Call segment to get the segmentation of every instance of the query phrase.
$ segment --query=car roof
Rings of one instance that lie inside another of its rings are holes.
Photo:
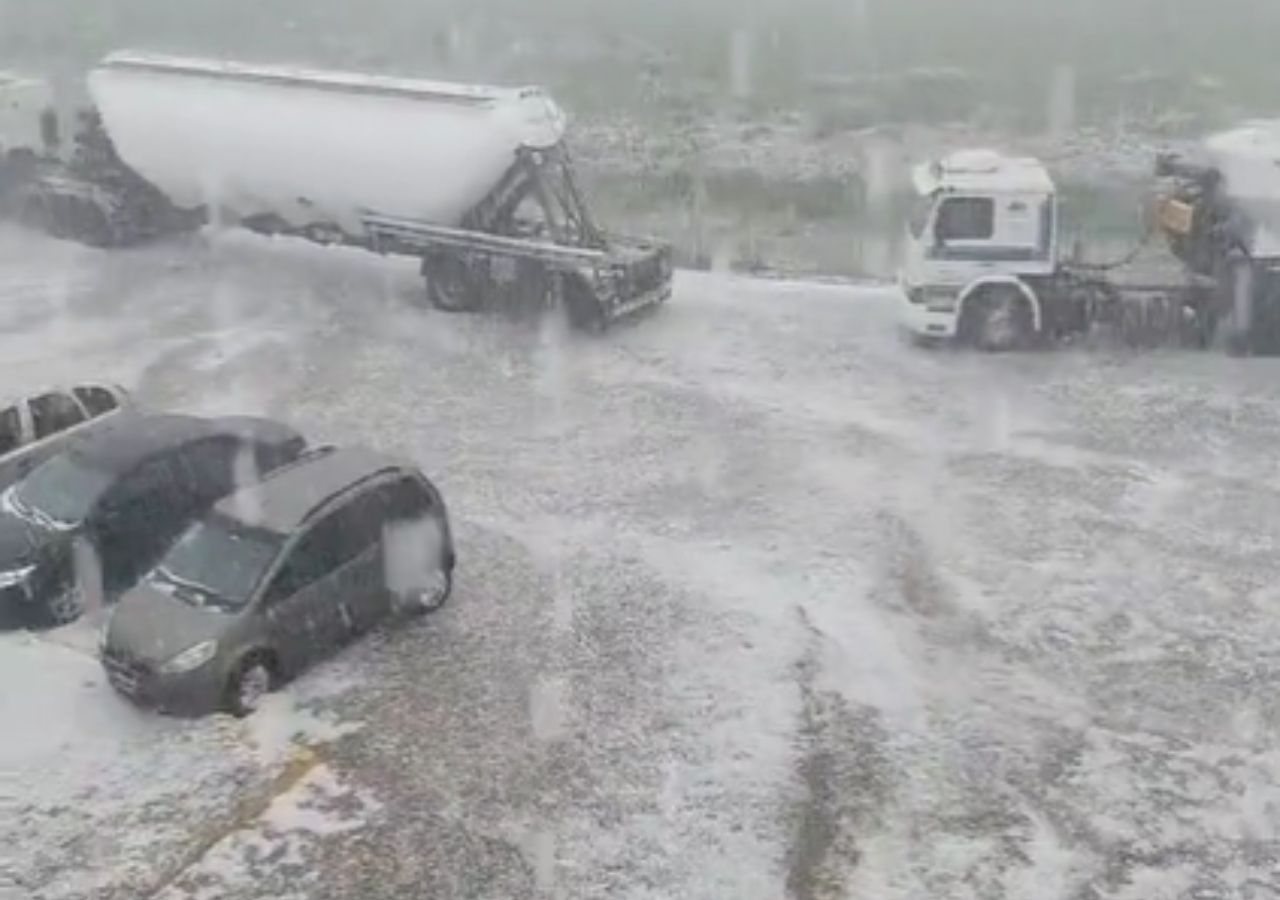
[[[210,419],[173,414],[131,416],[119,419],[112,426],[93,431],[81,438],[68,452],[80,462],[97,469],[117,473],[125,472],[153,455],[183,446],[203,438],[229,434],[267,443],[286,442],[300,437],[291,427],[270,420],[245,417]]]
[[[300,526],[311,513],[350,486],[380,474],[401,472],[417,474],[417,466],[364,447],[340,448],[322,447],[305,454],[294,462],[282,467],[255,484],[247,486],[218,502],[213,509],[216,514],[280,533],[291,532]]]

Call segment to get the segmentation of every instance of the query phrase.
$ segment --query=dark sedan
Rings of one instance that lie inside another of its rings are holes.
[[[258,418],[206,419],[175,415],[121,416],[111,427],[89,434],[0,494],[0,623],[38,628],[75,620],[87,606],[110,602],[152,567],[182,531],[221,497],[298,457],[305,447],[304,438],[289,426]]]

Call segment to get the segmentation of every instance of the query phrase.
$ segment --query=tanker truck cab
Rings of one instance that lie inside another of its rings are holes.
[[[15,73],[0,71],[0,161],[14,154],[47,155],[54,152],[60,142],[60,129],[52,86],[43,79],[25,76]]]
[[[990,150],[968,150],[916,168],[912,178],[916,201],[909,225],[900,280],[903,293],[900,322],[907,333],[919,340],[957,339],[990,350],[1014,349],[1031,341],[1042,331],[1043,313],[1036,285],[1054,276],[1057,253],[1057,207],[1054,183],[1043,165],[1035,159],[1007,157]]]

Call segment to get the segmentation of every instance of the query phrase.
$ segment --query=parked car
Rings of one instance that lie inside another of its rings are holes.
[[[268,690],[392,614],[433,611],[451,594],[455,557],[447,511],[438,489],[415,467],[363,449],[314,450],[292,465],[218,503],[206,518],[192,526],[151,573],[121,599],[104,628],[100,658],[113,686],[138,702],[175,713],[198,714],[221,709],[240,716],[251,713]]]
[[[49,389],[11,404],[0,410],[0,489],[13,484],[56,453],[76,436],[98,428],[112,421],[131,405],[128,394],[121,388],[113,385],[84,384],[65,389]]]
[[[45,626],[72,621],[91,603],[108,603],[154,565],[177,536],[219,498],[298,457],[305,447],[304,438],[288,426],[258,418],[205,419],[176,415],[120,416],[112,426],[84,436],[0,494],[0,610],[9,625]]]

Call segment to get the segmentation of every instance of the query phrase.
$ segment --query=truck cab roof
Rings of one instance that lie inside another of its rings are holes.
[[[1043,164],[1035,158],[1006,156],[995,150],[971,149],[956,152],[940,159],[920,166],[914,171],[913,182],[918,193],[927,196],[939,192],[967,193],[984,195],[1009,193],[1018,194],[1053,194],[1055,190],[1054,182]]]

